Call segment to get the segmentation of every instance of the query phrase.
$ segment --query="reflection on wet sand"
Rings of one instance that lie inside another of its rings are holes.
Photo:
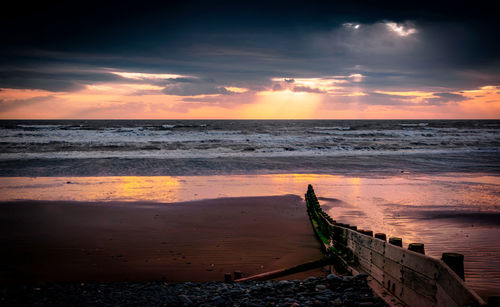
[[[416,176],[406,173],[395,176],[354,177],[333,175],[305,174],[239,175],[225,176],[200,176],[116,177],[76,177],[0,178],[0,200],[24,199],[47,200],[104,201],[145,201],[174,202],[225,197],[262,196],[293,194],[302,196],[308,183],[313,184],[321,203],[337,221],[357,226],[361,229],[370,229],[376,232],[383,232],[390,236],[402,237],[404,246],[414,242],[423,242],[428,255],[439,257],[442,252],[454,251],[465,254],[466,281],[482,296],[500,292],[500,178],[496,176],[476,174],[449,174],[437,176]]]

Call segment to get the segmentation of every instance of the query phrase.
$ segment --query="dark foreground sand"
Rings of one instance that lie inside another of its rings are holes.
[[[207,281],[222,280],[224,272],[242,271],[246,276],[295,265],[308,261],[319,259],[322,255],[306,214],[305,205],[300,197],[292,195],[265,197],[229,198],[168,204],[150,203],[101,203],[25,201],[0,203],[0,283],[88,282],[139,281]]]

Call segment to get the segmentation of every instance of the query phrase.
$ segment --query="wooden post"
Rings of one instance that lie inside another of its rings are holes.
[[[464,280],[464,255],[456,253],[443,253],[442,256],[441,260],[445,263],[463,280]]]
[[[236,280],[242,278],[242,272],[240,271],[234,271],[234,279]]]
[[[386,234],[382,233],[376,233],[375,236],[375,238],[385,241],[386,241]]]
[[[424,244],[422,243],[410,243],[407,249],[418,253],[425,254]]]
[[[396,237],[391,237],[393,238],[389,238],[389,243],[396,246],[402,247],[402,238]]]
[[[373,237],[373,231],[371,230],[358,230],[358,232],[363,234],[366,235]]]
[[[232,280],[231,273],[225,273],[224,276],[224,280],[226,283],[230,283]]]

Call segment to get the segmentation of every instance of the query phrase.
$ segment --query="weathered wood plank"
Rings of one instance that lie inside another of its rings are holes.
[[[360,233],[356,233],[356,235],[358,239],[359,244],[360,244],[363,246],[371,249],[372,247],[372,243],[374,239],[374,238]]]
[[[395,262],[401,263],[402,258],[403,259],[402,255],[403,255],[404,251],[403,249],[390,244],[387,244],[385,248],[385,252],[384,255],[389,259]]]
[[[359,245],[356,249],[357,254],[359,258],[361,258],[371,263],[371,256],[372,252],[371,249],[367,248],[363,246]]]
[[[372,264],[371,269],[371,273],[370,275],[376,280],[380,283],[382,284],[384,280],[384,271],[376,266]]]
[[[431,298],[423,296],[412,289],[404,285],[402,285],[400,290],[396,290],[396,292],[398,292],[399,297],[402,301],[407,302],[408,305],[412,307],[429,307],[436,306],[436,300],[433,298]]]
[[[479,301],[480,302],[485,303],[476,293],[469,289],[456,273],[451,270],[450,268],[443,264],[439,268],[439,273],[438,277],[437,282],[447,294],[462,305],[467,304],[473,304]]]
[[[448,306],[452,307],[459,306],[451,296],[438,284],[435,286],[437,287],[436,294],[436,306]]]
[[[421,295],[432,299],[435,297],[437,288],[436,287],[436,281],[425,276],[408,268],[403,267],[402,277],[402,281],[404,285],[410,288]]]
[[[402,277],[403,266],[399,263],[392,260],[386,258],[385,260],[384,267],[384,272],[396,279],[400,280]]]
[[[438,269],[440,265],[439,260],[408,250],[404,250],[404,253],[402,253],[402,259],[401,263],[406,267],[411,269],[432,279],[437,279]]]
[[[365,259],[361,258],[360,257],[358,261],[360,268],[364,271],[368,272],[366,273],[371,273],[371,262]]]
[[[385,259],[386,258],[382,255],[376,252],[372,251],[371,260],[372,264],[378,268],[382,270],[384,269]]]
[[[373,238],[371,242],[371,249],[376,252],[383,255],[384,253],[385,255],[385,247],[387,243],[385,241],[378,239]]]

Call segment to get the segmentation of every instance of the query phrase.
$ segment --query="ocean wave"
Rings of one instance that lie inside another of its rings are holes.
[[[428,126],[428,123],[399,123],[400,126],[405,127],[424,127]]]
[[[25,125],[20,124],[16,126],[20,128],[35,129],[56,129],[66,127],[68,127],[68,125],[49,124],[35,124],[29,125],[25,124]]]
[[[453,149],[449,150],[437,149],[417,149],[395,150],[378,150],[367,147],[354,150],[342,147],[336,148],[308,149],[301,148],[290,150],[290,148],[256,148],[250,147],[240,150],[224,147],[216,147],[198,150],[188,149],[177,149],[167,150],[151,146],[153,147],[136,148],[124,151],[120,150],[103,150],[103,148],[90,151],[81,151],[77,150],[71,151],[43,152],[26,152],[22,153],[12,152],[6,152],[0,153],[0,160],[46,159],[70,159],[93,158],[124,158],[128,159],[137,158],[170,159],[200,158],[204,159],[241,157],[254,158],[291,157],[325,157],[358,156],[380,156],[403,155],[430,154],[430,155],[449,154],[472,154],[476,152],[487,153],[500,153],[500,150],[488,149]]]
[[[348,126],[330,126],[326,127],[318,126],[319,127],[314,127],[314,129],[321,130],[341,130],[339,131],[349,130],[352,128]]]

